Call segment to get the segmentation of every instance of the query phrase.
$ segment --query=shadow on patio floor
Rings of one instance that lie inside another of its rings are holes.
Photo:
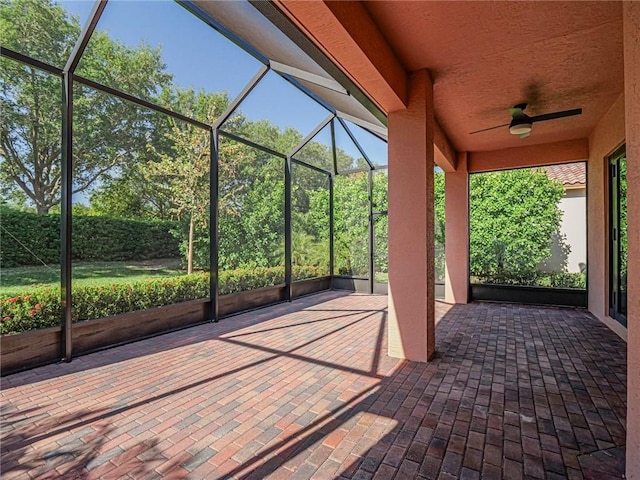
[[[109,362],[98,358],[106,352],[87,356],[84,368],[57,378],[37,369],[28,383],[17,381],[1,392],[6,411],[3,417],[2,472],[9,478],[61,475],[65,478],[111,478],[127,471],[131,478],[400,478],[589,478],[593,471],[581,464],[579,456],[624,445],[626,367],[623,341],[583,311],[493,304],[437,307],[442,317],[437,327],[437,357],[427,365],[386,358],[386,297],[322,294],[307,302],[269,308],[259,322],[260,311],[235,317],[235,328],[212,324],[166,335],[176,337],[151,347],[156,338],[111,350]],[[622,478],[616,458],[601,456],[608,469],[602,478]]]

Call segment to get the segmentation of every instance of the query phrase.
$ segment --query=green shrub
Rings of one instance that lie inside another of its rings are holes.
[[[299,266],[295,265],[292,267],[293,271],[293,278],[297,281],[327,276],[329,275],[329,271],[328,266]]]
[[[209,275],[205,273],[196,273],[189,275],[154,279],[128,284],[112,284],[108,286],[90,286],[73,289],[73,307],[72,312],[73,322],[104,317],[192,300],[209,297]]]
[[[14,333],[60,325],[62,316],[62,312],[59,289],[43,288],[38,288],[13,297],[4,297],[0,299],[0,333],[4,334],[9,333]]]
[[[169,231],[176,228],[177,222],[122,219],[97,216],[82,216],[74,215],[73,220],[73,259],[80,261],[106,261],[139,260],[180,257],[179,243]],[[60,264],[60,214],[42,215],[1,207],[0,212],[2,245],[0,251],[0,265],[5,268],[21,266],[47,264]]]
[[[176,226],[176,222],[147,220],[136,220],[94,216],[78,217],[73,218],[73,259],[81,261],[108,261],[141,260],[160,258],[173,258],[180,257],[178,242],[170,232]]]
[[[73,302],[72,317],[74,322],[104,317],[209,297],[209,274],[201,272],[182,276],[156,278],[129,284],[113,284],[106,286],[78,286],[73,289]],[[16,333],[59,325],[61,324],[62,310],[59,289],[45,288],[35,288],[13,297],[0,298],[0,334]],[[221,295],[238,292],[284,283],[284,267],[269,268],[239,269],[219,272],[219,287]],[[327,275],[326,268],[298,266],[294,267],[296,278],[312,278]]]
[[[523,272],[516,274],[508,272],[503,272],[502,275],[474,276],[471,277],[471,283],[477,283],[507,285],[534,286],[560,288],[567,288],[586,289],[586,273],[560,272],[550,273],[533,270],[535,271]]]
[[[549,286],[554,287],[567,288],[571,288],[586,289],[586,273],[568,272],[549,273]]]
[[[219,273],[219,294],[221,295],[244,291],[252,290],[268,286],[284,283],[284,267],[259,267],[257,268],[250,268],[221,271]]]

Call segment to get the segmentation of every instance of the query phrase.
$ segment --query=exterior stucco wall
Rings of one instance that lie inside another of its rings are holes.
[[[624,95],[621,95],[599,122],[589,138],[588,183],[587,207],[588,211],[588,308],[596,317],[605,323],[617,333],[626,339],[626,329],[608,316],[608,239],[607,235],[609,218],[608,211],[608,175],[607,158],[625,140],[625,104]]]
[[[586,208],[586,188],[578,188],[565,190],[565,196],[559,201],[559,207],[563,213],[562,222],[560,228],[560,233],[566,236],[566,243],[572,248],[567,259],[567,272],[581,272],[581,264],[586,264],[587,258],[586,225],[587,225]]]
[[[627,393],[627,431],[626,454],[626,479],[640,479],[640,2],[635,2],[623,2],[623,15],[625,80],[625,117],[628,193],[628,306],[628,338],[627,361],[628,374]]]

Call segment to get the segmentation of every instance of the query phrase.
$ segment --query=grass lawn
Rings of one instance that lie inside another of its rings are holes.
[[[181,259],[170,258],[172,259],[157,259],[144,261],[104,262],[79,262],[73,264],[72,276],[74,285],[107,285],[113,283],[131,283],[155,277],[162,277],[182,275],[187,272],[181,268]],[[31,266],[29,267],[3,268],[0,272],[0,296],[13,296],[26,291],[30,288],[43,287],[60,288],[60,269],[41,266]]]

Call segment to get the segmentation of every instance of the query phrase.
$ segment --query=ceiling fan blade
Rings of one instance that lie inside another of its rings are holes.
[[[575,109],[545,114],[530,117],[530,122],[536,122],[550,120],[555,119],[582,114],[582,108],[577,108],[579,109]]]
[[[470,134],[474,134],[483,132],[499,128],[507,126],[511,125],[509,124],[511,123],[508,123],[504,124],[496,126],[483,129],[468,133]]]
[[[531,135],[531,131],[528,132],[524,133],[523,133],[519,135],[519,138],[524,139],[522,138],[526,138]]]

